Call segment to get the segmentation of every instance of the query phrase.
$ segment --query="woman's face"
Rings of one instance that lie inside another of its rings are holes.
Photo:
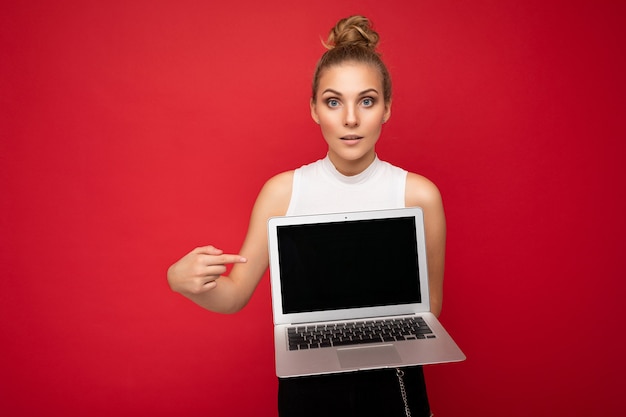
[[[348,62],[343,64],[325,69],[320,78],[316,101],[311,100],[311,116],[320,125],[322,133],[329,147],[329,157],[337,169],[345,175],[355,175],[366,169],[375,158],[375,147],[381,132],[382,124],[389,118],[391,103],[385,103],[381,76],[376,68],[366,64]]]

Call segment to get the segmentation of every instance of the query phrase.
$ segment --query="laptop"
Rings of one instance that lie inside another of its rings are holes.
[[[268,220],[271,294],[274,323],[276,374],[281,378],[462,361],[465,356],[429,308],[429,293],[423,212],[420,207],[409,208],[314,215],[275,217]]]

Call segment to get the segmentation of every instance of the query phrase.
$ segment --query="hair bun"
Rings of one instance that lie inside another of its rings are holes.
[[[379,41],[379,35],[372,28],[369,20],[363,16],[357,15],[342,19],[332,28],[329,34],[328,39],[325,45],[328,49],[350,46],[360,46],[375,51]]]

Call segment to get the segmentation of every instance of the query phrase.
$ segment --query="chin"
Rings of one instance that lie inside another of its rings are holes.
[[[363,151],[349,152],[344,151],[342,152],[335,152],[336,157],[337,157],[348,162],[359,162],[364,159],[373,158],[375,152],[369,153],[371,152],[361,152]]]

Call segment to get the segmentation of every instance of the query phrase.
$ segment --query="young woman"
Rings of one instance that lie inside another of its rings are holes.
[[[322,134],[328,145],[327,157],[295,170],[282,173],[267,181],[258,196],[253,209],[247,234],[239,254],[227,254],[213,246],[198,247],[169,267],[168,280],[172,289],[211,311],[226,313],[235,313],[245,306],[268,267],[267,224],[268,217],[277,216],[420,206],[424,211],[427,245],[431,311],[438,316],[442,305],[445,246],[445,217],[440,193],[434,184],[422,176],[408,172],[378,159],[375,149],[383,124],[389,120],[391,113],[391,83],[389,74],[376,49],[379,37],[365,17],[355,16],[339,21],[331,31],[326,45],[328,49],[318,63],[314,76],[310,109],[313,120],[320,125]],[[430,416],[430,411],[421,367],[404,369],[405,375],[400,381],[394,369],[311,377],[280,379],[279,384],[279,415],[367,415]],[[406,387],[406,401],[401,394],[400,382]],[[228,264],[234,264],[229,276],[224,276]]]

